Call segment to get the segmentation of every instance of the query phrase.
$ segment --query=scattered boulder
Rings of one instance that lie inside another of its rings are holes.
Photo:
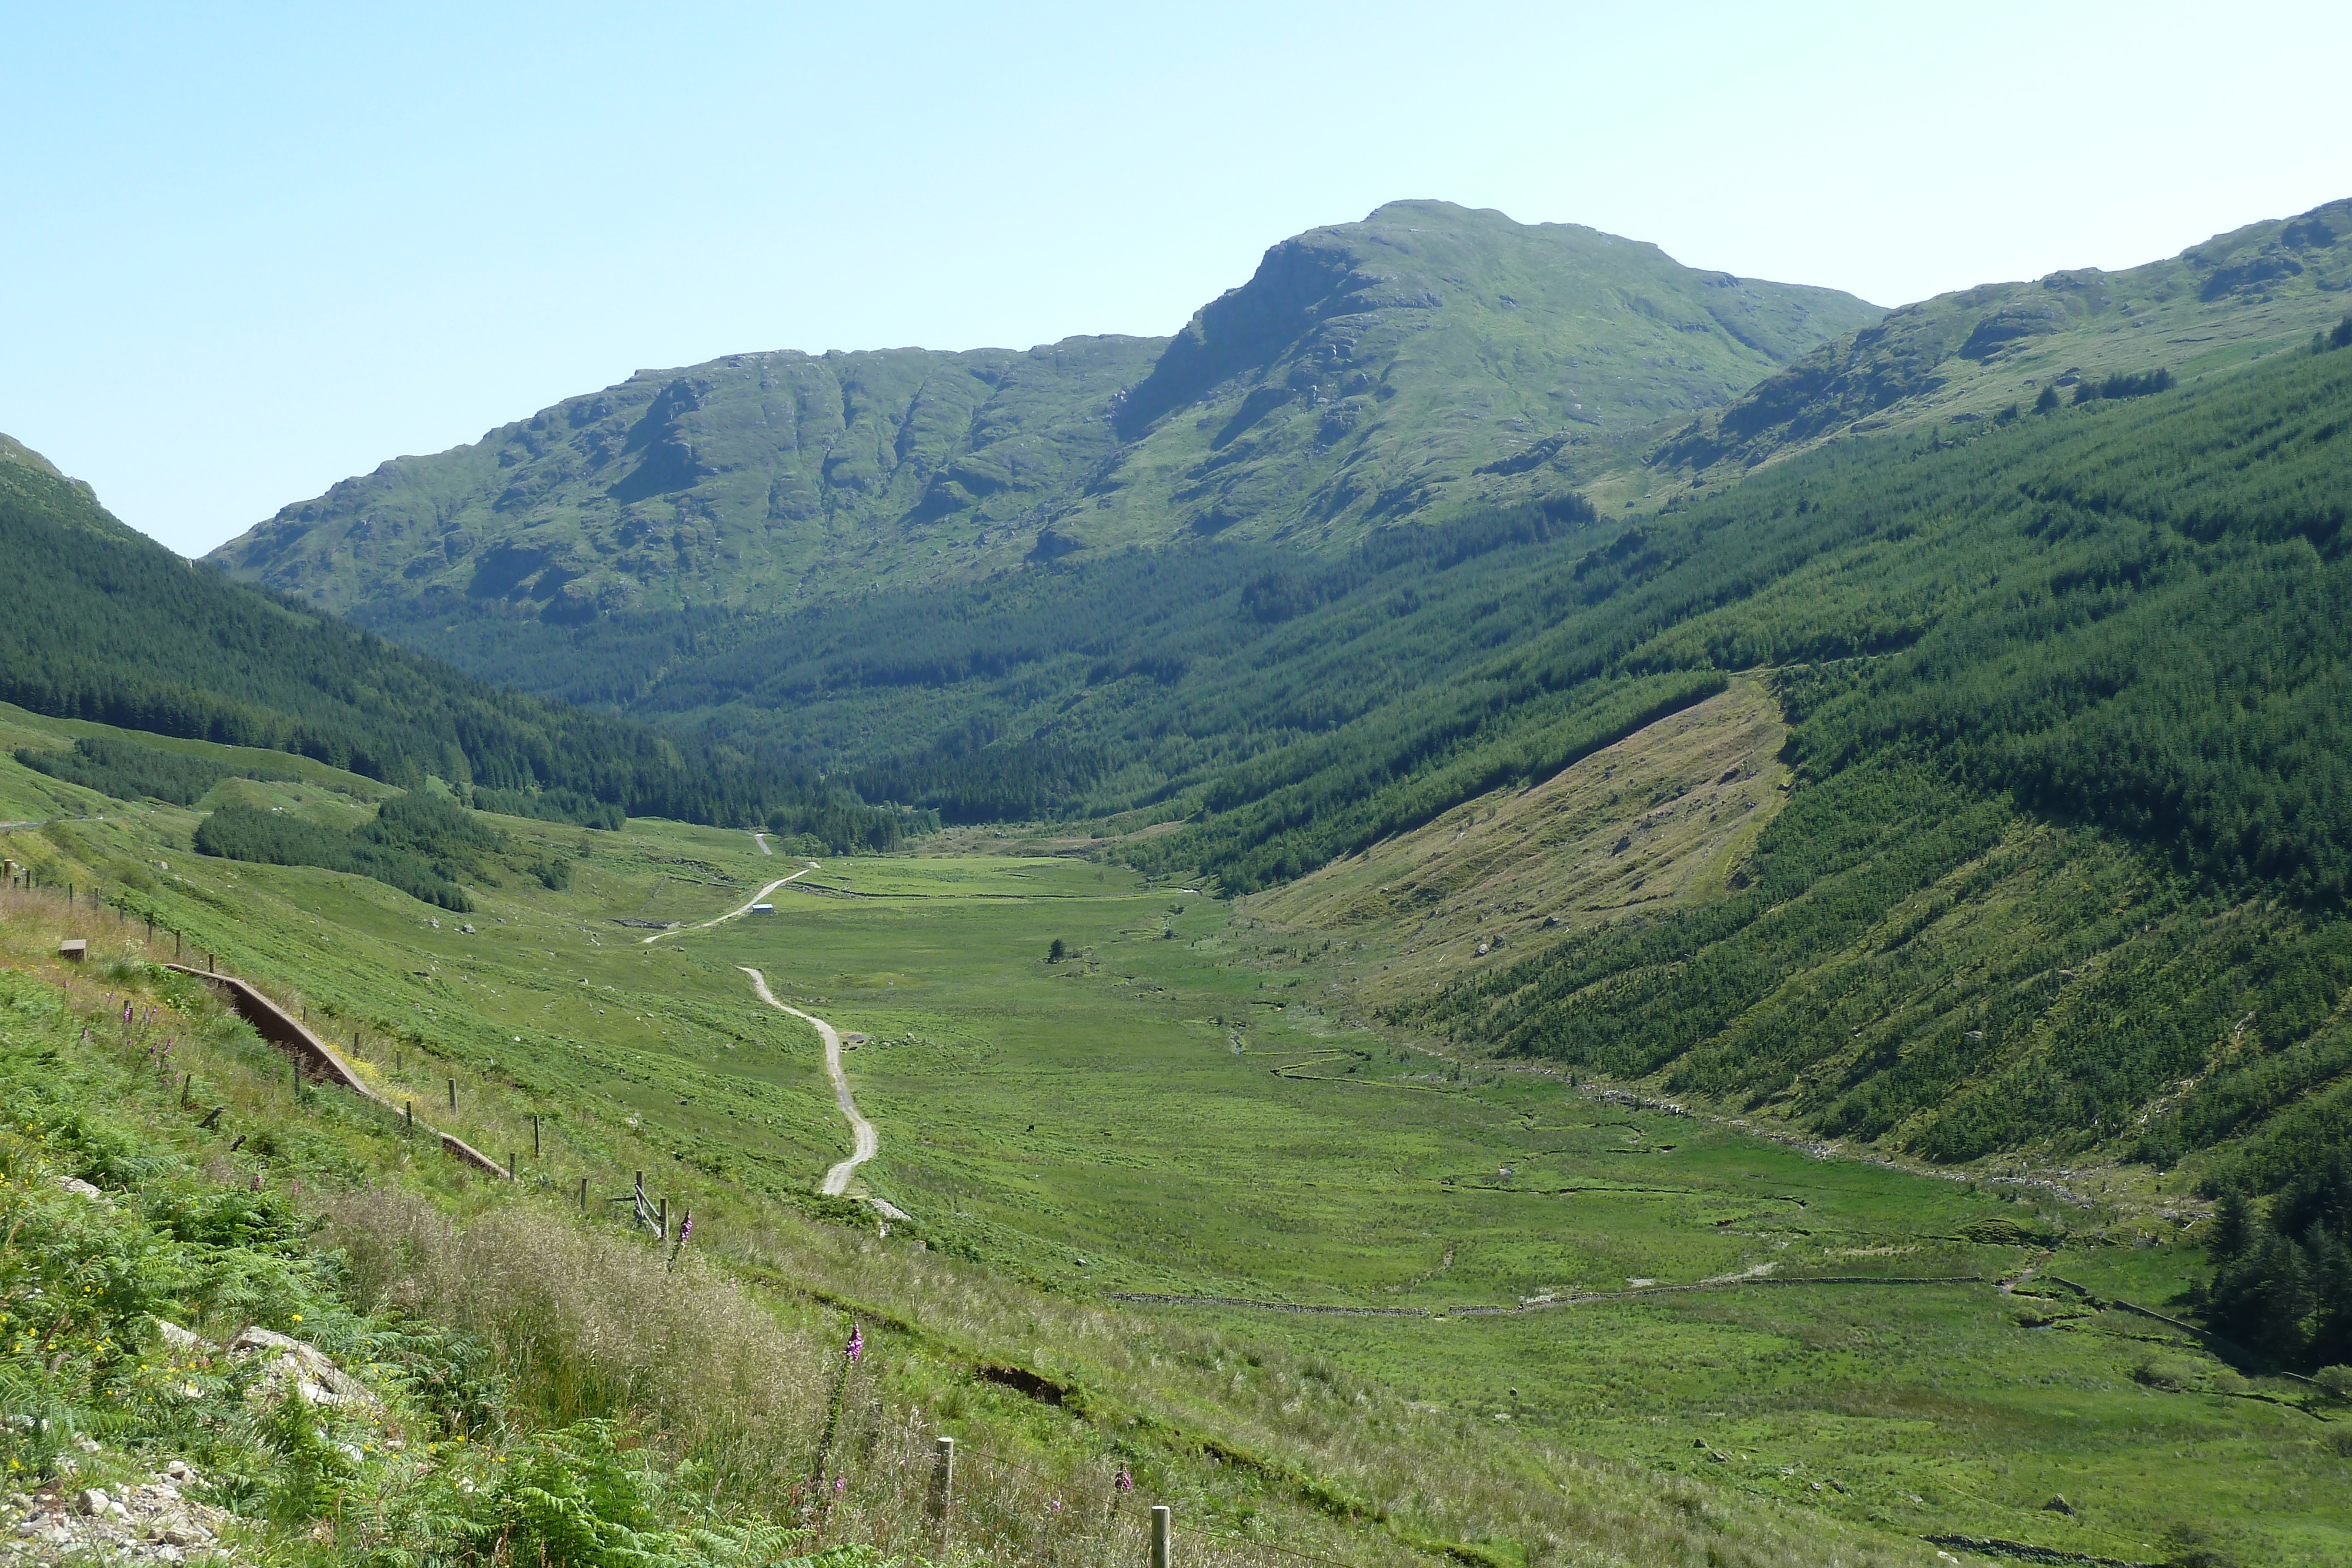
[[[2078,1517],[2078,1511],[2062,1495],[2054,1495],[2041,1507],[2042,1511],[2061,1513],[2070,1518]]]
[[[187,1328],[160,1318],[155,1321],[159,1335],[169,1349],[177,1354],[196,1354],[213,1348],[198,1335]]]
[[[52,1178],[53,1184],[62,1190],[101,1204],[110,1205],[111,1201],[100,1188],[87,1181],[75,1177],[59,1176]]]
[[[380,1403],[368,1390],[312,1345],[257,1325],[244,1329],[228,1343],[228,1353],[234,1359],[265,1358],[264,1371],[253,1385],[251,1397],[274,1398],[291,1391],[314,1406],[350,1406],[372,1411],[380,1409]]]

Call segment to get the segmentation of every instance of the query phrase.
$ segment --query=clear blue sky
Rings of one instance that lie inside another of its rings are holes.
[[[437,450],[636,370],[767,348],[1024,345],[1081,332],[1168,333],[1285,235],[1404,196],[1432,196],[1653,240],[1692,265],[1843,287],[1886,305],[1977,282],[2151,259],[2240,224],[2352,194],[2352,6],[2284,2],[2245,12],[2217,5],[1235,5],[11,6],[2,32],[0,427],[93,483],[118,516],[190,554],[392,455]]]

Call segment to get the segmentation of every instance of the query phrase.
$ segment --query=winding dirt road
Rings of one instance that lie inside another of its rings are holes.
[[[676,927],[670,930],[659,932],[642,939],[642,945],[650,945],[670,936],[709,928],[746,914],[758,903],[783,885],[794,881],[817,868],[812,863],[786,876],[776,880],[761,888],[740,905],[714,919],[695,925]]]
[[[739,966],[751,979],[758,997],[768,1005],[814,1025],[824,1044],[826,1069],[835,1088],[837,1103],[854,1133],[853,1155],[829,1168],[819,1189],[826,1197],[843,1197],[859,1166],[876,1157],[878,1152],[878,1135],[873,1125],[859,1114],[843,1069],[840,1035],[829,1022],[783,1003],[772,995],[760,969]],[[877,1207],[898,1216],[879,1200],[874,1200]]]

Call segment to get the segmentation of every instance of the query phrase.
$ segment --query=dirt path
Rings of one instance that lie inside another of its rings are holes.
[[[1650,1297],[1744,1288],[1815,1286],[1948,1287],[1985,1283],[1981,1274],[1933,1277],[1865,1276],[1773,1277],[1750,1271],[1689,1283],[1653,1284],[1611,1291],[1591,1291],[1526,1298],[1511,1305],[1460,1304],[1430,1308],[1382,1308],[1350,1305],[1298,1303],[1216,1296],[1109,1291],[1104,1299],[1150,1305],[1229,1307],[1307,1315],[1440,1317],[1460,1318],[1520,1315],[1590,1304],[1627,1301]]]
[[[768,843],[763,832],[754,831],[752,835],[761,852],[764,856],[772,856],[774,852],[772,847]]]
[[[746,914],[756,904],[781,887],[807,874],[817,867],[813,862],[801,870],[766,884],[739,906],[714,919],[696,925],[656,933],[643,939],[642,945],[650,945],[670,936],[709,928]]]
[[[878,1155],[878,1134],[858,1112],[847,1082],[841,1058],[841,1041],[838,1032],[825,1020],[781,1002],[771,991],[760,969],[739,966],[751,979],[757,994],[765,1004],[806,1021],[816,1029],[824,1045],[826,1069],[835,1087],[836,1100],[854,1134],[854,1151],[849,1157],[833,1166],[825,1174],[820,1190],[826,1197],[842,1197],[859,1166]],[[896,1217],[896,1213],[876,1200],[876,1207]]]

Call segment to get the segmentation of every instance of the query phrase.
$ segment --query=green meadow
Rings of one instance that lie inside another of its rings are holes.
[[[2244,1379],[2153,1320],[2089,1307],[2049,1277],[2162,1310],[2201,1267],[2171,1222],[2004,1184],[1963,1182],[1810,1154],[1685,1116],[1620,1109],[1551,1077],[1444,1061],[1352,1027],[1323,971],[1240,964],[1227,906],[1082,862],[964,857],[844,864],[857,898],[780,893],[777,914],[688,938],[728,960],[788,977],[812,1009],[871,1039],[848,1061],[861,1107],[883,1134],[867,1182],[940,1239],[1062,1289],[1424,1312],[1414,1317],[1168,1305],[1144,1307],[1322,1356],[1444,1409],[1914,1534],[1967,1533],[2150,1562],[2206,1538],[2253,1561],[2331,1561],[2352,1548],[2342,1424],[2315,1418],[2294,1385]],[[1989,1219],[2050,1244],[1978,1245]],[[1045,961],[1056,936],[1073,956]]]
[[[2137,1196],[2063,1199],[2040,1188],[1821,1156],[1698,1118],[1623,1107],[1561,1076],[1436,1055],[1360,1025],[1332,955],[1273,948],[1230,904],[1041,845],[961,840],[952,852],[819,862],[763,853],[750,834],[641,820],[611,832],[499,817],[500,830],[573,867],[562,891],[523,874],[475,890],[477,911],[460,916],[341,873],[205,860],[186,848],[199,810],[121,803],[0,760],[0,818],[48,823],[0,832],[0,853],[53,883],[95,879],[163,956],[207,949],[310,1014],[382,1088],[556,1192],[613,1197],[639,1171],[718,1237],[776,1200],[836,1224],[875,1227],[874,1213],[814,1197],[818,1176],[850,1148],[812,1029],[758,1002],[743,968],[761,969],[780,997],[860,1036],[844,1060],[881,1150],[850,1190],[905,1210],[898,1235],[1056,1295],[1107,1303],[1140,1335],[1210,1329],[1306,1366],[1325,1365],[1507,1440],[1642,1465],[1876,1534],[1984,1536],[2129,1562],[2335,1563],[2352,1554],[2352,1411],[2291,1382],[2242,1376],[2159,1322],[2087,1302],[2119,1298],[2167,1312],[2203,1265],[2182,1226]],[[348,823],[383,791],[311,764],[294,781],[225,780],[216,797]],[[48,745],[92,729],[4,711],[0,744]],[[768,913],[690,930],[798,869]]]

